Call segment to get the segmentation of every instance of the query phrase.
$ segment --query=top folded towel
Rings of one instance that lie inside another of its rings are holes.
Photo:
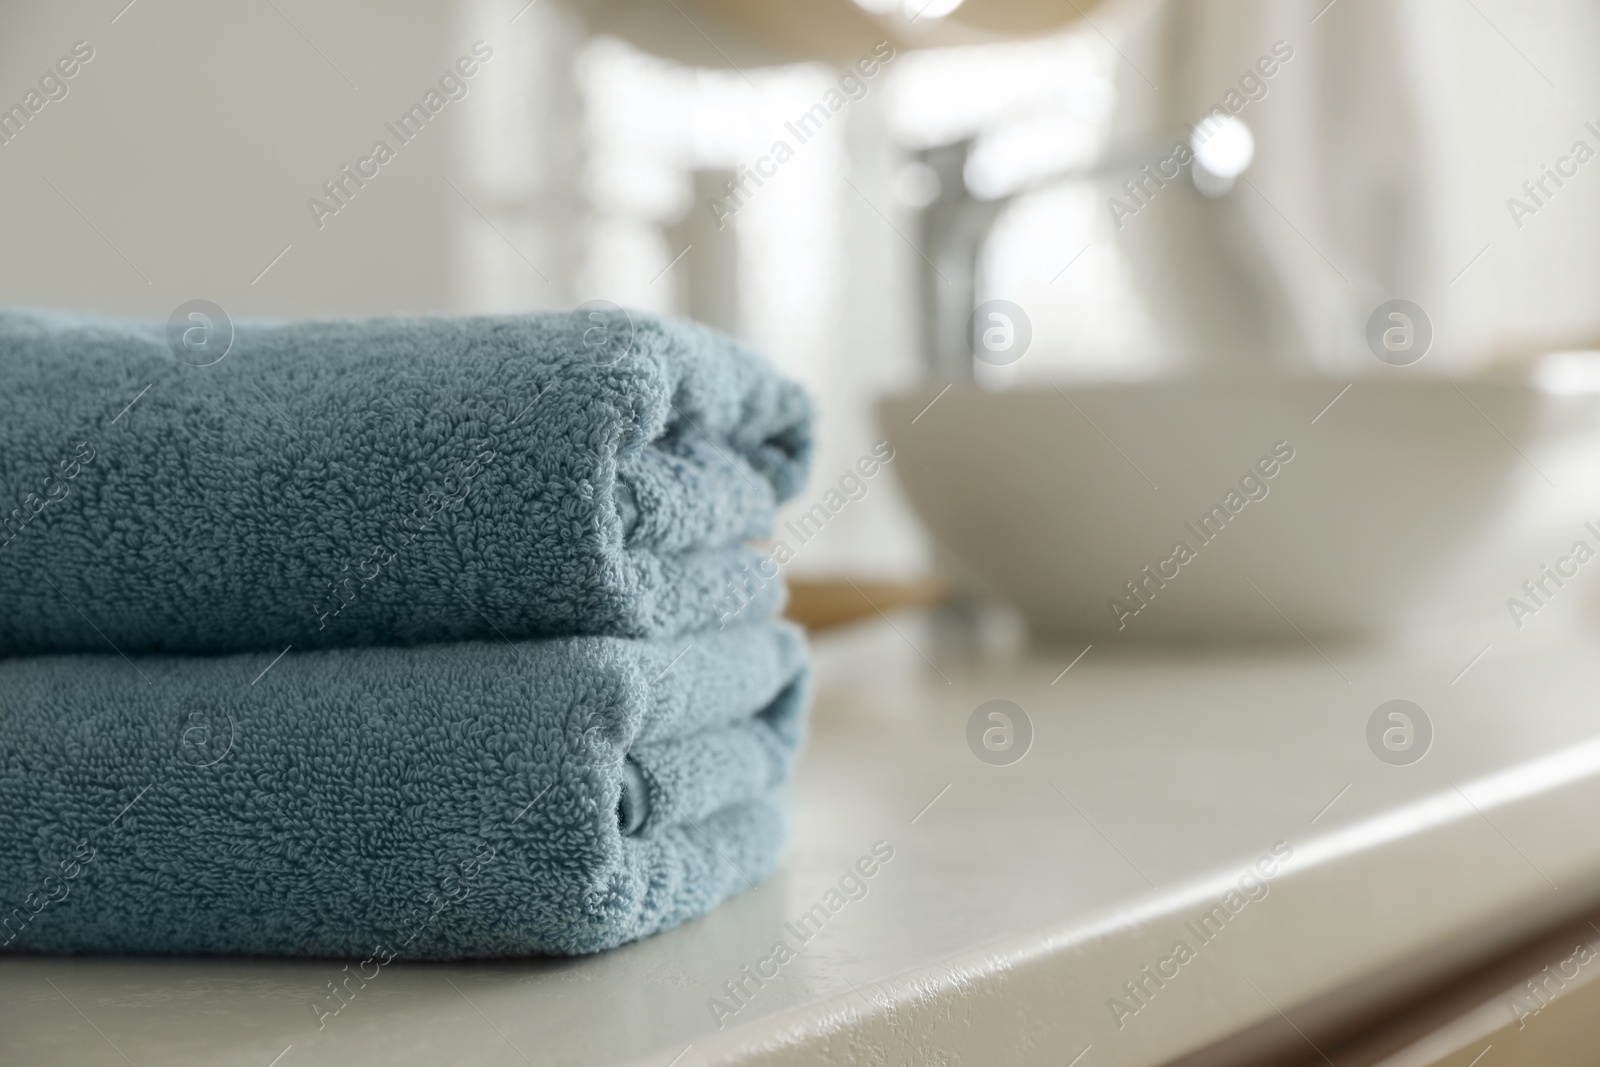
[[[746,542],[771,532],[776,505],[799,491],[810,454],[810,411],[804,392],[727,338],[693,324],[602,311],[522,316],[228,324],[195,319],[202,349],[153,327],[33,312],[0,316],[0,653],[118,649],[204,652],[580,634],[659,635],[716,625],[729,584],[758,559]],[[753,615],[780,607],[777,583],[755,583]]]

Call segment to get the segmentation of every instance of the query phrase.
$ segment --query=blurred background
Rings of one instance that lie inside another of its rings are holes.
[[[1156,923],[1141,894],[1171,887],[1282,832],[1303,848],[1306,878],[1213,951],[1233,960],[1171,1025],[1190,1045],[1283,1013],[1350,987],[1374,1013],[1400,1011],[1399,992],[1596,900],[1592,654],[1600,611],[1600,5],[1583,0],[228,0],[0,0],[0,302],[165,320],[183,303],[212,300],[234,318],[525,312],[599,302],[709,322],[765,353],[817,397],[818,442],[810,485],[779,519],[796,613],[818,631],[816,731],[798,781],[796,846],[782,876],[699,927],[563,970],[493,968],[509,1033],[543,1049],[553,1031],[598,1050],[702,1040],[701,999],[861,853],[852,836],[882,824],[907,859],[846,922],[864,930],[797,963],[792,1005],[892,968],[910,989],[882,1033],[927,1060],[918,1025],[981,1035],[982,969],[946,965],[944,953],[1046,929],[1073,980],[1007,965],[994,985],[996,1032],[1060,1063],[1083,1059],[1099,997],[1146,963]],[[261,1064],[306,1022],[292,970],[275,1021],[248,971],[187,972],[111,970],[124,1028],[158,1048],[210,1034]],[[461,1032],[419,984],[321,1054],[425,1053]],[[3,1004],[57,1049],[78,1020],[26,993]],[[1003,772],[980,716],[999,703],[1024,722],[1018,769]],[[1116,953],[1064,933],[1092,904],[1132,931]],[[1394,746],[1383,725],[1399,703],[1429,725]],[[1494,1064],[1519,1060],[1502,998]],[[1117,1063],[1165,1021],[1084,1061]],[[1531,1034],[1562,1043],[1552,1012]],[[149,1009],[164,996],[200,1022]]]
[[[816,391],[822,418],[812,495],[794,504],[794,519],[884,438],[894,441],[896,478],[877,478],[795,556],[790,577],[1013,587],[1019,580],[975,557],[1034,515],[1027,493],[1060,464],[1044,429],[1081,417],[1076,446],[1129,485],[1076,490],[1071,515],[1107,515],[1123,491],[1169,493],[1126,559],[1085,568],[1082,614],[1055,620],[1063,631],[1094,631],[1124,583],[1279,437],[1300,444],[1341,415],[1311,416],[1345,384],[1538,375],[1547,395],[1592,389],[1587,350],[1600,344],[1600,118],[1600,8],[1574,0],[1138,0],[1049,4],[938,0],[831,0],[785,11],[745,0],[485,0],[377,2],[113,0],[0,6],[0,192],[0,301],[162,318],[183,301],[209,298],[236,317],[419,312],[516,312],[596,300],[701,319],[746,339]],[[1344,400],[1353,441],[1370,437],[1375,410],[1465,457],[1458,469],[1418,463],[1416,480],[1337,499],[1338,515],[1380,537],[1431,543],[1427,566],[1402,558],[1380,586],[1481,550],[1397,519],[1414,490],[1454,478],[1474,489],[1472,508],[1439,513],[1452,531],[1531,521],[1538,535],[1496,550],[1506,580],[1473,597],[1485,624],[1502,627],[1516,582],[1576,536],[1588,496],[1535,452],[1549,421],[1543,408],[1464,392],[1436,431],[1425,401],[1362,408],[1360,387]],[[1256,397],[1253,412],[1306,411],[1200,452],[1200,468],[1174,466],[1186,449],[1137,421],[1162,406],[1117,406],[1143,383],[1290,380],[1306,392]],[[1052,407],[996,409],[1041,426],[1005,447],[1049,456],[1045,469],[946,466],[911,506],[903,488],[933,459],[910,435],[950,411],[942,440],[956,459],[1004,436],[961,397],[1042,396]],[[1252,620],[1338,630],[1381,611],[1369,602],[1317,623],[1323,592],[1295,589],[1291,552],[1275,597],[1269,559]],[[1399,371],[1376,358],[1366,332],[1375,308],[1399,297],[1427,310],[1427,360]],[[1013,359],[975,358],[970,315],[994,299],[1020,310],[1027,341]],[[1049,525],[1003,548],[1028,560],[1071,560],[1078,538],[1123,543],[1119,527],[1076,532]],[[1254,521],[1271,544],[1301,549],[1333,468],[1302,502]],[[1016,475],[1008,505],[976,487]],[[73,54],[77,69],[28,95]],[[1196,611],[1219,603],[1195,578]],[[1515,468],[1544,498],[1508,485]]]

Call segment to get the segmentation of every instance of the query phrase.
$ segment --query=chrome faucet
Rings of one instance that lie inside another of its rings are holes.
[[[1216,131],[1210,128],[1199,138],[1193,129],[1123,147],[1084,167],[1070,168],[1040,176],[1011,192],[992,198],[980,198],[967,183],[967,165],[976,142],[971,138],[923,149],[914,158],[937,182],[937,192],[921,211],[919,222],[919,286],[921,337],[929,374],[945,381],[972,382],[973,336],[969,320],[976,305],[979,261],[993,224],[1014,199],[1065,181],[1125,180],[1120,189],[1107,188],[1112,200],[1132,201],[1137,206],[1126,214],[1143,214],[1138,190],[1181,183],[1187,206],[1162,206],[1158,218],[1140,218],[1140,233],[1125,245],[1166,341],[1175,349],[1186,349],[1200,367],[1263,362],[1267,352],[1293,348],[1282,328],[1268,320],[1270,279],[1255,277],[1239,263],[1238,248],[1254,239],[1251,233],[1231,232],[1222,203],[1250,161],[1250,148],[1211,170],[1202,147]],[[1151,174],[1156,162],[1177,165],[1174,173]],[[1251,136],[1240,120],[1230,119],[1247,141]],[[1253,316],[1262,320],[1260,329],[1245,329]],[[1170,192],[1156,199],[1176,199]]]

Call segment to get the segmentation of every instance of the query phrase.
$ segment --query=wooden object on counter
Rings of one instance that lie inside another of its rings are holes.
[[[789,583],[789,600],[785,616],[812,631],[821,631],[898,610],[936,606],[947,599],[950,590],[941,579],[930,577],[906,581],[881,581],[846,579],[824,580],[797,580]]]

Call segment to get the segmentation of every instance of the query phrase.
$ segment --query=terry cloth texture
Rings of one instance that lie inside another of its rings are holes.
[[[103,651],[219,652],[595,634],[654,637],[716,626],[729,582],[759,561],[747,541],[770,534],[775,507],[800,489],[811,449],[809,405],[803,392],[732,341],[691,323],[599,313],[238,325],[223,356],[221,325],[206,349],[175,347],[159,327],[17,311],[0,320],[0,653]],[[764,583],[748,617],[776,613],[781,584]]]
[[[678,924],[707,910],[775,865],[784,833],[773,797],[799,743],[806,674],[801,638],[788,624],[769,622],[686,638],[648,640],[593,637],[382,648],[207,657],[72,655],[0,661],[0,897],[0,943],[15,951],[323,955],[376,961],[598,951]]]

